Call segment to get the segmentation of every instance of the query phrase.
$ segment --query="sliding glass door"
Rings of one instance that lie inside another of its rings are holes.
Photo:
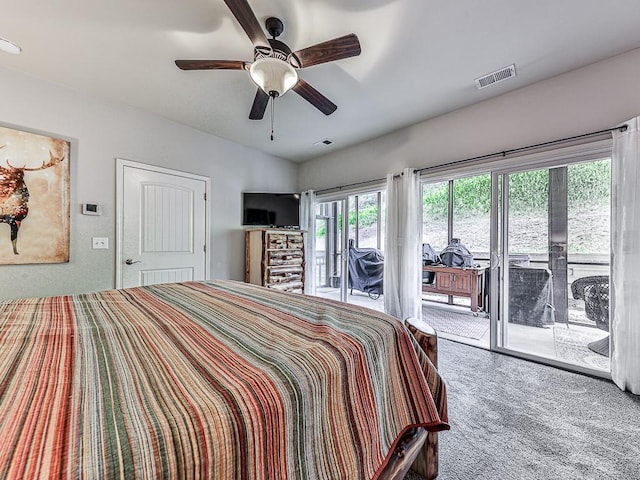
[[[524,160],[516,167],[497,169],[491,173],[478,173],[447,179],[442,176],[423,182],[423,263],[441,261],[440,265],[423,265],[423,317],[443,337],[596,374],[609,371],[608,348],[608,306],[610,250],[610,159],[593,153],[583,156],[563,153],[538,154],[528,165]],[[471,266],[448,265],[441,252],[456,242],[468,249],[473,259]],[[429,259],[429,252],[440,255],[440,259]]]
[[[490,270],[492,291],[497,293],[491,303],[495,348],[589,371],[608,371],[608,307],[610,196],[610,163],[608,159],[554,165],[538,168],[502,171],[493,173],[494,210],[492,247],[494,253]]]
[[[345,302],[347,301],[348,263],[347,252],[348,238],[347,223],[342,220],[347,217],[347,199],[343,198],[328,202],[318,203],[316,207],[315,240],[315,255],[311,261],[315,261],[316,281],[316,292],[318,296],[336,299]]]
[[[423,274],[422,281],[423,319],[438,331],[442,337],[488,348],[490,343],[490,324],[488,316],[488,276],[490,241],[491,174],[480,174],[455,179],[424,182],[422,187],[423,209],[422,239],[423,245]],[[453,264],[448,258],[442,258],[442,252],[454,245],[469,251],[471,258],[464,266]]]
[[[315,233],[316,237],[316,246],[314,259],[316,268],[316,295],[361,305],[384,311],[382,278],[384,265],[384,222],[385,194],[381,189],[337,197],[332,197],[330,201],[319,200],[317,205]]]

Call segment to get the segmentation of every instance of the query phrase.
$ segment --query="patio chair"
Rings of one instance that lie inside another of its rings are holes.
[[[571,285],[572,294],[574,299],[582,299],[585,303],[585,313],[587,318],[595,322],[597,328],[607,331],[609,331],[609,276],[590,276],[577,279]],[[589,349],[603,356],[609,356],[609,334],[606,337],[588,344]]]

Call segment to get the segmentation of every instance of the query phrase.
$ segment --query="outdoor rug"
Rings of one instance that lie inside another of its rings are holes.
[[[423,320],[438,332],[450,334],[473,339],[479,339],[483,337],[489,329],[490,323],[488,318],[483,313],[479,313],[476,317],[471,311],[467,313],[452,311],[445,308],[423,304]]]
[[[557,359],[575,364],[587,366],[592,368],[609,371],[609,358],[592,352],[587,346],[588,343],[606,336],[608,333],[601,330],[593,329],[586,330],[564,325],[556,325],[554,328],[554,339]]]

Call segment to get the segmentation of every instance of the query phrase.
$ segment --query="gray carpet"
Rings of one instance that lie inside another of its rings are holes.
[[[424,477],[422,477],[410,471],[405,477],[404,480],[424,480]]]
[[[610,382],[568,372],[439,338],[439,363],[441,373],[447,384],[451,430],[440,434],[440,479],[464,480],[479,479],[529,480],[534,479],[627,480],[640,479],[640,397],[623,392]],[[405,479],[416,480],[421,478],[412,474]]]

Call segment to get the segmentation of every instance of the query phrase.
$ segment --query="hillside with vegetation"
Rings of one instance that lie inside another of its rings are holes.
[[[569,253],[592,254],[606,254],[610,251],[609,242],[611,170],[609,160],[571,164],[567,172]],[[549,179],[548,171],[544,169],[511,174],[509,180],[509,199],[510,253],[547,253],[548,235],[548,201]],[[458,238],[473,251],[489,252],[491,176],[487,174],[454,180],[454,236]],[[425,184],[423,191],[423,241],[432,244],[436,250],[444,248],[447,239],[448,181],[432,184]],[[358,224],[361,247],[374,246],[377,226],[378,208],[375,195],[359,196]],[[355,211],[350,208],[349,223],[351,233],[355,228],[356,218]]]

